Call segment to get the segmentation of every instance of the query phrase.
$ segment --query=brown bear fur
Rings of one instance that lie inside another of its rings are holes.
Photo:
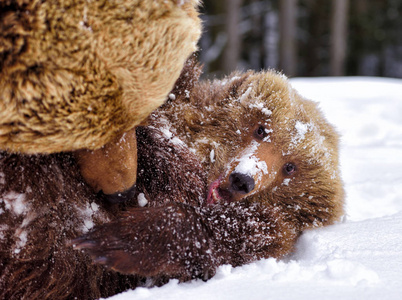
[[[191,62],[183,72],[183,76],[170,96],[171,100],[150,116],[148,127],[139,129],[138,133],[146,143],[139,143],[139,162],[147,162],[139,170],[138,188],[148,200],[146,207],[130,209],[117,220],[97,227],[74,241],[75,247],[89,253],[96,262],[123,273],[147,276],[177,278],[182,281],[194,278],[208,279],[220,264],[229,264],[236,266],[261,258],[273,257],[280,258],[290,253],[303,230],[331,224],[338,220],[343,212],[343,189],[338,167],[338,135],[320,112],[316,104],[301,97],[289,84],[285,77],[272,71],[256,73],[234,74],[222,80],[198,82],[200,70]],[[206,173],[201,181],[193,180],[191,170],[200,168]],[[177,184],[188,190],[187,196],[177,192]],[[247,161],[257,169],[253,171],[244,165]],[[195,157],[188,162],[181,159]]]
[[[83,183],[77,166],[71,154],[55,154],[43,156],[26,156],[1,152],[0,158],[0,299],[75,299],[92,299],[109,296],[126,289],[135,287],[139,279],[135,277],[124,277],[114,272],[107,272],[102,267],[91,264],[89,258],[67,246],[68,240],[84,233],[95,224],[103,224],[113,218],[113,214],[96,198],[90,188]]]
[[[188,56],[195,50],[201,27],[196,8],[200,0],[169,0],[147,1],[143,0],[113,1],[60,0],[56,1],[28,0],[0,0],[0,149],[13,152],[36,153],[50,153],[80,149],[96,149],[106,144],[137,125],[166,100],[167,93],[171,90]]]
[[[96,197],[89,186],[84,183],[73,155],[69,153],[45,155],[25,155],[0,152],[0,299],[93,299],[110,296],[130,288],[145,284],[145,279],[137,276],[126,276],[92,263],[91,259],[85,254],[74,250],[70,243],[72,239],[84,234],[93,226],[107,223],[115,219],[124,206],[110,206],[102,199]],[[139,168],[141,174],[138,183],[140,187],[145,186],[159,194],[157,198],[170,203],[174,199],[192,199],[194,207],[204,200],[202,196],[206,189],[206,175],[195,156],[186,148],[174,147],[167,141],[156,140],[151,133],[138,128],[138,134],[140,161]],[[182,161],[189,162],[182,169],[174,167]],[[159,276],[155,284],[165,283],[165,276]],[[148,181],[153,175],[160,176],[151,182]],[[170,196],[164,197],[164,192]]]

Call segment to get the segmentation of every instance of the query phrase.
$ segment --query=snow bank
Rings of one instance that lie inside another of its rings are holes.
[[[328,120],[336,126],[343,137],[341,153],[342,171],[347,194],[346,215],[344,222],[333,226],[306,232],[300,239],[294,254],[285,260],[279,261],[272,259],[263,260],[241,267],[222,266],[215,277],[206,282],[198,280],[187,283],[179,284],[174,279],[163,287],[150,289],[141,288],[109,298],[115,300],[140,299],[228,299],[233,300],[242,299],[293,299],[401,299],[402,289],[402,218],[402,80],[379,78],[348,77],[346,78],[300,78],[292,80],[292,85],[305,97],[318,101]]]

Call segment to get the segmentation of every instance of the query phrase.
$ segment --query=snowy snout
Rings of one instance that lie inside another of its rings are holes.
[[[249,175],[236,172],[232,172],[228,177],[228,182],[223,182],[219,179],[213,182],[210,186],[208,194],[207,203],[209,204],[213,204],[225,202],[230,202],[237,201],[241,199],[246,195],[250,193],[254,190],[255,186],[255,182],[254,178]]]
[[[207,203],[210,204],[239,201],[256,193],[264,189],[268,186],[275,180],[278,163],[281,160],[278,154],[272,152],[269,144],[263,144],[251,143],[251,146],[238,156],[231,160],[229,164],[223,169],[225,170],[218,179],[212,182],[209,188]]]

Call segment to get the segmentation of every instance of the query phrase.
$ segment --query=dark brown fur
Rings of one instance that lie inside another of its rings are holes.
[[[85,232],[85,221],[101,224],[113,218],[113,214],[99,203],[90,188],[84,184],[71,154],[62,154],[46,156],[29,156],[15,155],[2,152],[0,156],[0,257],[0,299],[70,299],[76,297],[80,299],[91,299],[113,295],[128,288],[136,287],[139,280],[134,276],[123,276],[97,265],[93,265],[87,256],[74,250],[66,244],[69,240]],[[92,215],[86,215],[92,205],[95,210]]]

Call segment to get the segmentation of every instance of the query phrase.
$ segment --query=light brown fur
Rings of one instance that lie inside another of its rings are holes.
[[[227,200],[234,201],[244,200],[262,202],[269,206],[282,208],[287,216],[302,230],[311,227],[331,224],[343,215],[343,186],[339,170],[338,135],[332,126],[328,123],[315,103],[300,96],[290,85],[286,77],[273,71],[256,73],[250,72],[243,74],[235,73],[221,80],[201,82],[192,89],[189,98],[184,95],[177,95],[177,99],[168,103],[152,115],[150,123],[169,127],[173,134],[183,140],[195,153],[209,172],[208,182],[215,185],[225,192],[229,190],[229,177],[239,164],[245,153],[250,150],[252,144],[257,145],[253,155],[257,161],[266,163],[268,173],[259,171],[254,176],[256,187],[249,193],[232,193]],[[283,173],[283,168],[286,163],[294,163],[298,170],[290,176]],[[267,141],[256,138],[255,131],[262,124],[266,129]]]
[[[136,126],[156,108],[164,102],[180,72],[187,57],[195,50],[200,33],[200,21],[195,8],[198,4],[198,0],[181,1],[173,0],[147,1],[143,0],[109,1],[62,0],[58,1],[20,0],[0,0],[0,149],[14,152],[35,153],[50,153],[83,149],[97,149]]]

